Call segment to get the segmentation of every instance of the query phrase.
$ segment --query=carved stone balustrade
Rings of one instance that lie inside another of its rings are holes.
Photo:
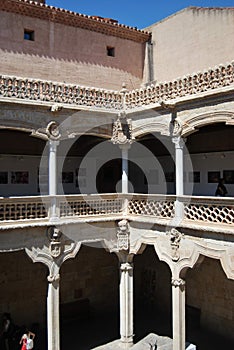
[[[95,220],[102,221],[127,219],[131,221],[140,221],[169,226],[173,226],[173,219],[175,216],[175,205],[176,199],[182,203],[184,208],[184,215],[179,226],[197,230],[234,233],[234,198],[228,198],[197,196],[183,196],[147,194],[114,194],[71,195],[18,197],[0,198],[0,228],[16,226],[48,225],[51,221],[51,208],[54,203],[56,204],[56,216],[61,224],[65,222],[70,222]]]

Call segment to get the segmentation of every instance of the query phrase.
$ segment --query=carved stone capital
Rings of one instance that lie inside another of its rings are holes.
[[[48,123],[46,130],[47,135],[50,140],[52,140],[56,141],[60,139],[61,135],[58,122],[54,121],[52,121]]]
[[[176,287],[185,286],[185,280],[181,279],[182,278],[174,279],[172,277],[171,283],[173,287]]]
[[[176,137],[172,137],[172,141],[175,145],[175,148],[178,149],[183,149],[184,145],[185,145],[186,139],[183,138],[179,136],[174,136]]]
[[[49,283],[58,282],[60,281],[60,274],[52,275],[51,274],[47,276],[47,279]]]
[[[132,264],[128,263],[121,263],[120,267],[121,271],[126,272],[132,270],[133,268]]]

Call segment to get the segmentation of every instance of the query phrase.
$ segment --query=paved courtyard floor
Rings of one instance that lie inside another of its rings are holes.
[[[83,320],[75,320],[61,324],[61,346],[60,350],[90,350],[100,346],[114,341],[119,339],[119,324],[118,315],[104,314],[96,315],[95,315]],[[206,331],[202,329],[189,327],[186,340],[196,345],[198,350],[225,350],[234,349],[234,341],[229,340],[219,336],[214,333]],[[162,315],[147,312],[143,315],[137,315],[135,322],[135,342],[141,339],[151,332],[161,335],[171,336],[170,322],[167,322]],[[35,346],[34,350],[47,350],[46,342],[42,334],[41,336],[37,337],[42,341],[35,341]],[[119,345],[117,347],[110,350],[119,350]]]

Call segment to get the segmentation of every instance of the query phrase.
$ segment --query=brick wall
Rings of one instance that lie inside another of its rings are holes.
[[[130,89],[139,87],[142,79],[144,58],[144,44],[125,39],[80,28],[65,25],[27,16],[1,11],[0,36],[1,73],[25,77],[39,78],[44,79],[77,84],[119,90],[122,86],[124,81]],[[24,40],[24,30],[34,31],[34,40]],[[115,57],[107,56],[107,47],[114,47],[115,51]]]

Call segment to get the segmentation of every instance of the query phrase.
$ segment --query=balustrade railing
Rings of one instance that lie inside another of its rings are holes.
[[[0,222],[16,221],[29,220],[39,220],[48,219],[49,215],[50,199],[46,196],[42,197],[38,196],[35,197],[34,196],[30,197],[20,197],[0,198]]]
[[[190,197],[184,196],[179,198],[180,201],[184,203],[184,221],[196,222],[206,224],[211,224],[209,223],[217,224],[221,224],[234,225],[234,198],[209,197],[197,196]]]
[[[95,194],[91,195],[42,196],[18,197],[0,198],[0,224],[13,223],[43,222],[47,223],[51,220],[50,209],[56,199],[57,216],[61,221],[73,219],[76,220],[80,218],[84,220],[88,218],[97,218],[105,220],[108,216],[114,220],[123,217],[128,217],[132,220],[140,217],[144,220],[153,219],[155,223],[165,221],[168,225],[168,220],[172,220],[176,215],[176,200],[183,204],[183,214],[178,224],[182,226],[192,223],[194,228],[197,225],[201,226],[217,225],[234,229],[234,198],[207,197],[201,196],[184,196],[176,197],[173,195],[118,194]]]
[[[129,215],[143,216],[147,216],[157,218],[161,218],[170,219],[174,217],[175,213],[175,196],[150,195],[132,195],[132,198],[128,202],[128,211]]]
[[[113,194],[108,194],[104,195],[89,195],[85,196],[77,195],[64,196],[58,197],[57,207],[59,208],[60,218],[74,217],[101,216],[121,214],[123,209],[123,199],[117,195]]]

